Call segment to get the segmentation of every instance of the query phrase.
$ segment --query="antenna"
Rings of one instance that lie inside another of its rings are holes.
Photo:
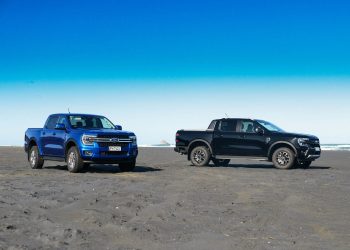
[[[70,115],[70,110],[68,106],[68,112]]]
[[[226,118],[229,118],[226,112],[225,114]]]

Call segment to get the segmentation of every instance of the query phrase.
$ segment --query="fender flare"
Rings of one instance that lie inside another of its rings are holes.
[[[279,144],[286,144],[292,147],[293,150],[296,155],[297,158],[298,156],[298,152],[294,145],[292,143],[284,141],[278,141],[276,142],[275,142],[269,147],[268,152],[268,157],[270,157],[271,151],[273,147]]]
[[[67,152],[67,145],[72,142],[73,143],[78,147],[80,147],[79,146],[79,144],[72,138],[71,138],[69,139],[65,142],[64,148],[65,156],[64,154],[65,159],[67,155],[66,156]],[[79,150],[79,148],[78,148],[78,152]]]
[[[28,139],[28,145],[27,149],[29,153],[30,148],[29,145],[33,142],[35,143],[38,149],[39,155],[42,156],[43,154],[41,146],[38,142],[36,138],[34,136]]]
[[[212,148],[209,142],[205,140],[201,139],[196,139],[192,141],[191,141],[189,145],[188,144],[188,149],[190,149],[193,144],[197,142],[201,142],[207,145],[209,149],[211,154],[213,154]],[[189,151],[188,153],[190,153]]]

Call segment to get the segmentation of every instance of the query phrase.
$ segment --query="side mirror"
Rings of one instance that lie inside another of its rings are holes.
[[[260,127],[256,127],[254,131],[256,131],[254,132],[260,135],[263,135],[264,134],[264,130]]]
[[[120,125],[115,125],[115,129],[118,130],[122,130],[122,126]]]
[[[66,128],[65,124],[61,123],[57,123],[59,124],[56,124],[55,129],[58,130],[66,130]]]

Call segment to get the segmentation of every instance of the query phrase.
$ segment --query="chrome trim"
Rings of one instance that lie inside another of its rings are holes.
[[[131,143],[132,141],[131,139],[123,138],[101,138],[95,137],[97,138],[91,138],[90,140],[94,142],[104,142],[119,143],[117,142],[126,143]]]
[[[309,155],[308,154],[307,159],[316,159],[320,157],[320,155]]]

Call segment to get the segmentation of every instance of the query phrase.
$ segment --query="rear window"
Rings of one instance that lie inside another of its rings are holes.
[[[220,123],[219,130],[226,132],[236,132],[237,121],[235,120],[222,120]]]

